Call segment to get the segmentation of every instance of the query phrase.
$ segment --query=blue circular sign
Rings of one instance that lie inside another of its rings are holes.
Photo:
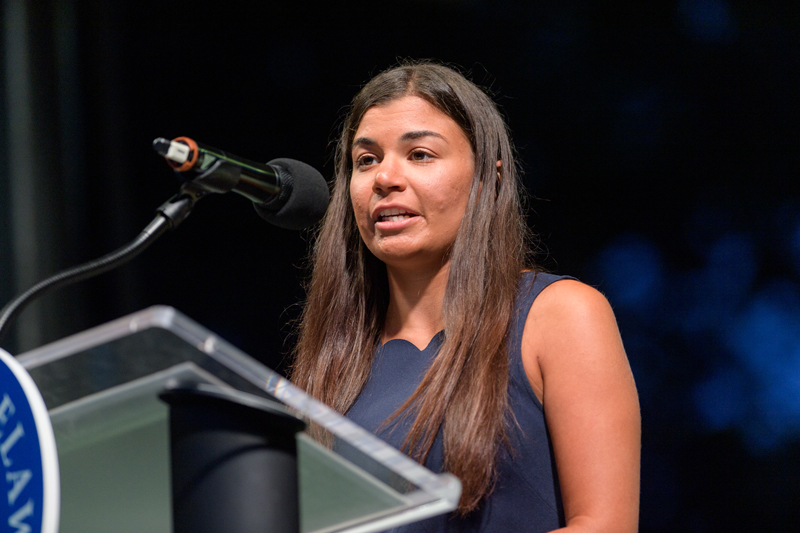
[[[29,374],[14,357],[0,348],[0,467],[3,473],[5,497],[0,496],[0,530],[16,533],[56,533],[59,526],[60,492],[57,455],[54,434],[46,407],[39,391]]]

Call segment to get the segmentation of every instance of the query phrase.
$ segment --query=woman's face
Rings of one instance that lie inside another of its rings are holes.
[[[420,97],[405,96],[371,108],[364,114],[354,137],[352,152],[353,169],[350,184],[350,195],[360,235],[371,252],[390,267],[413,268],[438,268],[443,265],[458,232],[466,207],[474,171],[474,159],[470,143],[461,128],[448,116]]]

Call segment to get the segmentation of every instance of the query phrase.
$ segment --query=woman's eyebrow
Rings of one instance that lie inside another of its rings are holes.
[[[439,133],[429,130],[420,130],[416,131],[409,131],[400,136],[400,142],[406,142],[416,140],[428,136],[440,138],[446,142],[447,140],[444,136]],[[352,143],[352,148],[360,147],[373,147],[378,144],[376,140],[368,137],[358,137]]]
[[[359,137],[354,140],[352,144],[352,148],[359,146],[371,147],[377,145],[377,142],[373,139],[366,137]]]
[[[421,130],[419,131],[411,131],[403,134],[400,138],[401,141],[407,141],[419,139],[427,136],[431,136],[440,138],[446,142],[446,138],[442,135],[436,132],[428,130]]]

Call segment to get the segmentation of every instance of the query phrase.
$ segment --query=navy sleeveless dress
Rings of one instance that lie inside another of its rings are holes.
[[[532,302],[546,286],[564,277],[541,273],[527,272],[522,275],[516,301],[516,310],[508,344],[510,363],[508,391],[511,409],[518,423],[508,431],[513,451],[499,449],[498,477],[495,488],[476,511],[463,518],[453,514],[436,517],[393,529],[392,533],[455,532],[547,532],[564,526],[564,517],[556,470],[542,405],[536,396],[525,374],[521,356],[521,337]],[[439,332],[422,352],[409,342],[401,339],[392,339],[377,349],[369,380],[346,416],[397,448],[401,447],[413,420],[401,420],[387,427],[382,425],[405,401],[415,390],[436,355],[444,337],[444,332]],[[442,433],[440,430],[425,466],[435,472],[441,472],[443,463]]]

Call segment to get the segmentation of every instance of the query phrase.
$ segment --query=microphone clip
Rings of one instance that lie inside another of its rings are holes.
[[[186,174],[176,171],[176,174],[184,181],[178,193],[161,205],[156,211],[164,216],[170,223],[172,230],[188,217],[196,202],[208,194],[223,194],[231,191],[238,185],[241,174],[241,168],[235,165],[219,159],[210,167],[200,174],[190,179],[186,179]]]

